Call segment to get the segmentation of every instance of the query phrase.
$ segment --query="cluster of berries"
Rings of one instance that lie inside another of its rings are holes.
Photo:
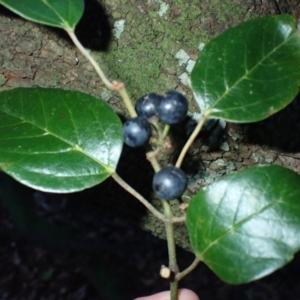
[[[151,135],[151,127],[148,121],[149,117],[157,116],[160,121],[166,124],[172,125],[181,122],[186,116],[188,109],[188,103],[185,97],[177,91],[169,91],[162,95],[154,93],[150,93],[140,98],[137,102],[135,108],[138,115],[139,116],[126,121],[123,127],[123,137],[126,144],[131,147],[137,147],[142,146],[147,143]]]
[[[162,95],[154,93],[150,93],[140,98],[137,102],[135,108],[138,116],[125,122],[122,130],[124,141],[129,147],[137,147],[145,145],[149,141],[151,134],[151,126],[147,119],[155,116],[163,123],[170,125],[176,124],[184,120],[187,114],[188,108],[188,101],[182,94],[176,91],[169,91]],[[187,179],[185,173],[180,169],[173,166],[168,166],[156,173],[153,179],[153,188],[158,197],[164,200],[171,200],[180,197],[186,188],[187,184]]]

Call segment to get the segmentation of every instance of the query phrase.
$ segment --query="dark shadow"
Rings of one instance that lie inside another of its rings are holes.
[[[82,205],[87,208],[86,203],[90,203],[90,210],[86,215],[92,215],[97,211],[98,216],[102,215],[102,220],[104,220],[106,215],[108,218],[115,216],[126,220],[133,225],[137,226],[145,215],[147,211],[145,207],[135,198],[121,187],[111,178],[109,178],[100,184],[92,188],[79,193],[78,194],[78,215],[82,215]],[[130,148],[125,145],[117,168],[117,172],[129,185],[135,189],[144,197],[149,200],[151,199],[152,189],[152,178],[154,173],[149,162],[146,160],[144,148]],[[73,201],[72,203],[73,209],[75,209]]]
[[[7,16],[5,17],[17,18],[21,19],[21,17],[11,11],[5,7],[1,5],[0,6],[0,15]]]
[[[298,94],[291,104],[290,103],[287,107],[263,121],[255,123],[244,125],[244,129],[248,142],[267,146],[271,148],[275,148],[280,151],[289,152],[300,152],[300,94]]]
[[[110,178],[98,186],[77,193],[65,194],[44,193],[30,189],[18,183],[3,173],[5,180],[3,184],[0,177],[0,184],[7,186],[12,185],[11,190],[20,196],[8,208],[13,220],[17,223],[17,228],[12,230],[1,228],[0,233],[0,241],[7,239],[18,243],[19,247],[23,245],[37,245],[44,248],[55,257],[60,257],[63,262],[62,267],[79,266],[82,271],[79,275],[85,275],[98,291],[101,296],[97,299],[114,299],[123,300],[127,297],[111,296],[111,294],[127,295],[131,289],[126,282],[138,282],[140,276],[138,272],[126,272],[126,280],[119,273],[124,274],[126,269],[130,270],[131,266],[124,257],[132,257],[130,261],[136,260],[135,253],[145,253],[154,248],[152,244],[156,239],[143,231],[138,226],[139,220],[146,214],[146,208]],[[144,148],[133,149],[125,146],[118,167],[118,174],[148,199],[152,190],[151,185],[153,170],[145,158]],[[3,211],[1,201],[11,195],[0,195],[0,211]],[[160,242],[163,246],[167,262],[167,254],[164,242]],[[90,291],[94,296],[95,292],[90,286]],[[21,217],[26,215],[24,224]],[[105,293],[110,296],[101,297]],[[156,251],[161,253],[161,247]],[[123,255],[119,258],[120,250]],[[92,232],[95,236],[88,236]],[[60,265],[59,261],[56,265]],[[130,298],[134,298],[134,294]]]
[[[77,26],[75,32],[79,40],[80,40],[84,47],[94,50],[99,51],[107,51],[110,42],[112,38],[112,29],[109,23],[109,19],[106,13],[104,8],[95,0],[85,0],[85,9],[84,14]]]

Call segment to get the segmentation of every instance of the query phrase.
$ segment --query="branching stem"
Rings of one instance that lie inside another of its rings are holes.
[[[160,220],[163,222],[166,222],[166,218],[165,215],[160,212],[153,206],[141,195],[134,189],[128,184],[116,173],[116,172],[112,174],[112,178],[123,188],[138,200],[155,216]],[[173,217],[172,219],[172,223],[181,223],[185,222],[185,216],[181,217]]]
[[[176,281],[180,281],[181,279],[187,275],[197,267],[197,266],[200,262],[200,260],[196,257],[192,264],[187,268],[183,271],[177,274],[176,273],[175,279]]]
[[[175,280],[170,284],[171,296],[171,300],[177,300],[178,296],[178,281],[194,268],[198,262],[196,261],[188,268],[184,272],[179,273],[176,256],[176,249],[174,235],[174,223],[180,223],[185,221],[185,217],[174,217],[169,203],[166,201],[162,201],[164,209],[164,215],[153,206],[141,195],[129,185],[115,172],[112,174],[112,178],[123,188],[137,199],[155,216],[159,219],[164,222],[166,230],[167,241],[169,257],[169,267],[171,271],[175,273]],[[110,82],[107,78],[98,64],[90,54],[89,50],[85,49],[78,39],[73,31],[67,29],[67,32],[73,42],[78,49],[88,60],[92,65],[100,78],[107,88],[118,92],[121,96],[126,106],[131,117],[136,117],[137,115],[129,96],[125,88],[124,84],[116,81]],[[205,121],[204,117],[198,124],[182,151],[175,166],[180,167],[184,157],[189,148],[200,131]],[[161,168],[157,158],[157,156],[160,150],[152,151],[147,152],[147,157],[155,171],[158,172]],[[170,126],[166,125],[162,134],[158,130],[160,137],[167,137],[170,127]]]
[[[161,167],[157,159],[157,157],[161,150],[161,148],[158,148],[154,151],[148,151],[146,154],[147,160],[151,163],[152,167],[156,173],[157,172],[160,171]]]

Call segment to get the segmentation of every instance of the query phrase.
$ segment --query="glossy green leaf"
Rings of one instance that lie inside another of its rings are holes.
[[[300,77],[300,36],[297,30],[295,19],[287,15],[267,16],[263,18],[248,21],[234,28],[228,30],[207,44],[201,53],[191,74],[192,87],[197,102],[203,114],[209,117],[223,119],[235,122],[252,122],[264,119],[283,108],[290,103],[299,91]]]
[[[84,0],[0,0],[0,4],[11,10],[25,19],[38,23],[73,31],[76,25],[82,17],[84,9]]]
[[[187,211],[187,225],[191,243],[197,257],[205,263],[223,280],[229,283],[238,284],[249,282],[269,274],[292,260],[294,253],[300,249],[300,176],[292,171],[276,165],[270,166],[254,167],[226,177],[205,188],[192,198]]]
[[[92,96],[78,92],[55,89],[31,88],[33,89],[18,88],[0,93],[0,168],[13,177],[24,184],[40,190],[60,193],[78,191],[95,185],[106,179],[114,172],[119,159],[122,148],[121,121],[112,109],[102,101]]]

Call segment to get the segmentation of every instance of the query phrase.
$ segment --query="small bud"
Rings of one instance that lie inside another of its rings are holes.
[[[162,264],[160,271],[160,275],[161,277],[166,279],[170,278],[171,272],[171,270],[167,267],[163,265]]]

